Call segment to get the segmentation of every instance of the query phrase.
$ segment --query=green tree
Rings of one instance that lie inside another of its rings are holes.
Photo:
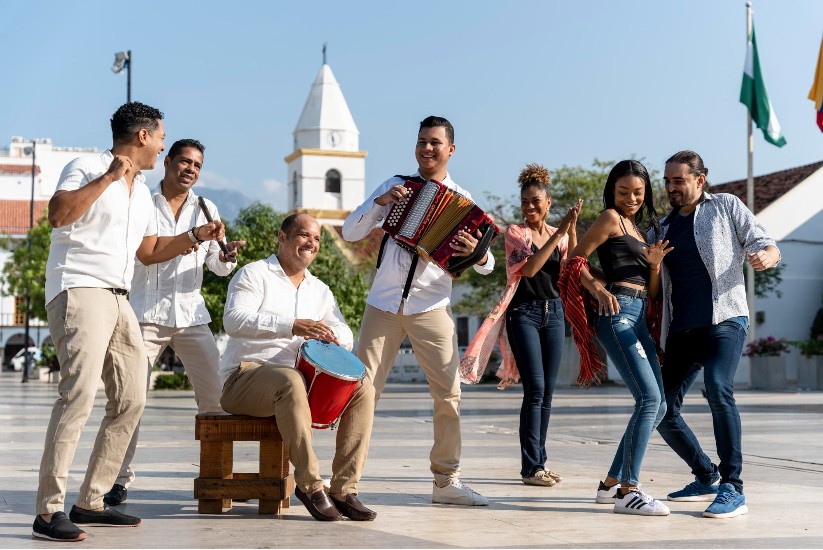
[[[352,267],[339,251],[332,236],[324,229],[322,233],[320,251],[309,269],[315,275],[330,287],[347,322],[356,335],[359,332],[368,286],[363,273]],[[277,253],[277,233],[286,215],[276,211],[270,206],[257,202],[239,211],[235,221],[227,224],[227,237],[231,240],[246,240],[246,245],[240,249],[238,257],[238,268],[248,263],[269,257],[273,253]],[[212,319],[211,328],[215,333],[223,330],[222,319],[229,277],[219,277],[206,270],[204,277],[202,293]]]
[[[27,288],[30,287],[32,317],[46,320],[45,301],[45,271],[50,244],[51,227],[45,214],[27,234],[32,240],[31,254],[29,254],[27,240],[5,236],[0,241],[0,246],[5,249],[11,251],[12,255],[3,267],[0,278],[7,289],[8,295],[17,296],[25,296]]]

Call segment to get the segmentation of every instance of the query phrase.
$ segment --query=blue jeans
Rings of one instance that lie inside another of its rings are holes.
[[[658,431],[666,442],[691,468],[698,481],[705,484],[711,483],[719,474],[722,483],[731,483],[739,492],[743,493],[743,483],[740,477],[742,468],[742,434],[740,417],[734,397],[733,382],[747,334],[747,326],[731,320],[727,320],[717,325],[669,334],[666,343],[666,361],[663,370],[663,376],[668,412],[658,427]],[[695,435],[680,414],[684,397],[703,367],[704,369],[704,380],[708,402],[711,410],[716,447],[720,463],[719,467],[714,465],[711,460],[703,451]]]
[[[618,294],[616,298],[620,306],[620,312],[613,316],[601,315],[596,324],[597,339],[606,351],[635,400],[634,409],[611,466],[607,474],[625,484],[638,485],[642,462],[650,436],[666,412],[661,371],[654,344],[646,324],[646,300]]]
[[[536,300],[520,304],[509,308],[506,315],[507,333],[512,350],[522,381],[524,394],[520,415],[521,477],[527,477],[544,468],[547,460],[546,440],[551,408],[551,402],[559,369],[564,342],[565,328],[563,307],[560,298],[545,300]]]

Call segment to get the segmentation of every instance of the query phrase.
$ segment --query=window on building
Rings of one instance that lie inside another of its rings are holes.
[[[464,347],[468,346],[469,342],[469,319],[466,317],[457,317],[456,322],[456,330],[458,343],[458,347]]]
[[[292,196],[291,207],[296,209],[298,202],[297,204],[298,198],[298,177],[296,171],[293,174],[291,182],[291,192]]]
[[[331,169],[326,173],[325,186],[325,191],[328,193],[341,193],[341,176],[340,172],[335,169]]]
[[[14,300],[15,309],[14,310],[14,325],[20,326],[25,324],[25,320],[26,316],[25,311],[25,298],[17,296]]]

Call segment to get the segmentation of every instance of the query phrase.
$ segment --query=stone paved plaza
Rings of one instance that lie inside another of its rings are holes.
[[[571,388],[558,390],[554,400],[549,435],[549,467],[565,476],[563,481],[553,488],[526,486],[519,479],[518,413],[522,394],[519,387],[498,391],[493,384],[465,388],[463,403],[463,480],[490,499],[490,507],[470,508],[432,505],[428,455],[431,442],[431,406],[426,386],[419,384],[390,384],[378,406],[369,460],[360,487],[361,499],[379,513],[375,522],[317,523],[293,496],[290,508],[281,516],[258,516],[255,501],[237,504],[229,513],[218,516],[199,515],[191,490],[198,471],[199,447],[194,438],[194,400],[191,392],[151,392],[147,403],[135,465],[139,475],[121,509],[144,519],[137,529],[87,528],[88,538],[78,548],[443,548],[447,547],[712,548],[823,548],[823,392],[781,393],[741,391],[737,394],[744,430],[744,478],[750,513],[727,521],[702,518],[707,503],[669,503],[672,513],[667,517],[639,517],[613,514],[610,506],[593,503],[598,480],[604,476],[630,412],[631,400],[624,387],[609,386],[586,390]],[[0,383],[0,548],[41,548],[58,544],[31,538],[38,470],[51,405],[56,397],[56,385],[44,382],[20,383],[19,373],[2,373]],[[693,479],[680,459],[654,433],[644,462],[642,484],[646,491],[659,499]],[[84,431],[69,476],[66,512],[74,503],[104,406],[103,391]],[[685,401],[686,418],[714,457],[710,415],[705,401],[697,390]],[[252,442],[235,445],[236,471],[256,471],[258,453]],[[326,476],[333,451],[333,432],[316,432],[315,446]]]

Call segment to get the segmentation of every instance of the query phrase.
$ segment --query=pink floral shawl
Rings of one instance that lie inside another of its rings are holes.
[[[531,249],[531,232],[525,223],[508,226],[505,232],[507,282],[498,303],[490,312],[464,353],[459,369],[461,381],[468,384],[476,384],[483,375],[496,342],[499,344],[502,360],[496,374],[500,381],[497,388],[502,389],[518,382],[520,377],[508,339],[505,324],[505,313],[516,291],[522,276],[520,271],[530,257],[534,254]],[[568,237],[564,236],[557,245],[562,260],[566,259],[568,251]],[[558,230],[554,227],[548,226],[549,238]]]

